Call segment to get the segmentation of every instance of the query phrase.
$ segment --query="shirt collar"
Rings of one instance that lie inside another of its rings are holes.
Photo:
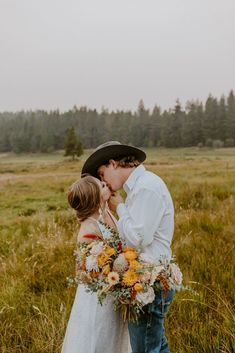
[[[127,194],[132,190],[137,180],[145,171],[146,170],[144,166],[141,164],[133,170],[133,171],[129,176],[125,183],[124,182],[123,188]]]

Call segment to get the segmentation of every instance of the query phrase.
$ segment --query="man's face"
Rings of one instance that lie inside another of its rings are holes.
[[[98,174],[99,174],[101,180],[105,181],[107,185],[110,189],[112,191],[116,191],[122,188],[122,184],[120,176],[120,169],[121,169],[118,165],[116,161],[111,160],[109,163],[110,164],[100,166],[98,170]]]

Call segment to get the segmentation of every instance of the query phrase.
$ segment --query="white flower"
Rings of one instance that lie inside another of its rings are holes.
[[[150,282],[149,281],[151,278],[151,272],[147,271],[144,272],[144,273],[140,275],[140,281],[144,283]]]
[[[152,286],[154,283],[158,275],[158,274],[162,272],[164,268],[164,266],[160,265],[156,265],[153,269],[151,273],[150,285]]]
[[[125,258],[124,254],[119,254],[119,255],[115,260],[113,264],[113,270],[121,273],[126,271],[128,267],[128,263],[126,259]]]
[[[99,269],[97,259],[94,255],[91,255],[86,258],[86,269],[89,273],[91,271],[97,271],[98,273]]]
[[[179,285],[183,284],[182,283],[183,276],[182,273],[179,268],[178,265],[177,265],[173,263],[170,264],[170,269],[171,277],[174,283],[174,284]]]
[[[151,264],[155,263],[154,262],[154,259],[149,255],[148,255],[145,253],[141,253],[139,256],[140,261],[144,263]]]
[[[92,255],[97,256],[102,252],[104,247],[103,243],[99,242],[98,244],[93,245],[93,246],[90,252]]]
[[[114,272],[110,272],[107,277],[107,280],[110,285],[114,285],[118,283],[120,278],[118,273],[113,271]]]
[[[149,287],[147,291],[142,291],[138,292],[136,296],[136,300],[140,302],[143,306],[153,302],[155,298],[155,294],[153,288],[151,287]]]

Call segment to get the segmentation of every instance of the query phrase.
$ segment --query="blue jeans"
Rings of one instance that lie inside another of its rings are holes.
[[[154,302],[143,307],[144,311],[139,318],[138,322],[129,322],[128,325],[132,350],[132,353],[170,353],[164,329],[164,318],[169,306],[172,301],[174,293],[174,290],[171,289],[168,293],[165,299],[163,295],[163,291],[160,290],[155,292],[155,298]]]

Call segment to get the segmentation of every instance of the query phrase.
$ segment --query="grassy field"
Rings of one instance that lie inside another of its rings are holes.
[[[0,157],[0,353],[59,353],[76,288],[67,287],[66,277],[74,273],[74,263],[73,252],[76,242],[76,233],[79,226],[72,211],[68,208],[66,195],[69,185],[78,178],[85,155],[81,161],[68,161],[61,154],[17,156],[3,153]],[[235,194],[235,149],[206,150],[190,149],[167,150],[163,149],[146,150],[148,157],[145,166],[162,177],[168,185],[175,203],[176,221],[173,249],[184,275],[184,284],[190,286],[191,290],[178,293],[170,309],[166,323],[166,328],[172,353],[233,353],[235,340],[234,319],[234,295],[235,289],[234,274]]]

